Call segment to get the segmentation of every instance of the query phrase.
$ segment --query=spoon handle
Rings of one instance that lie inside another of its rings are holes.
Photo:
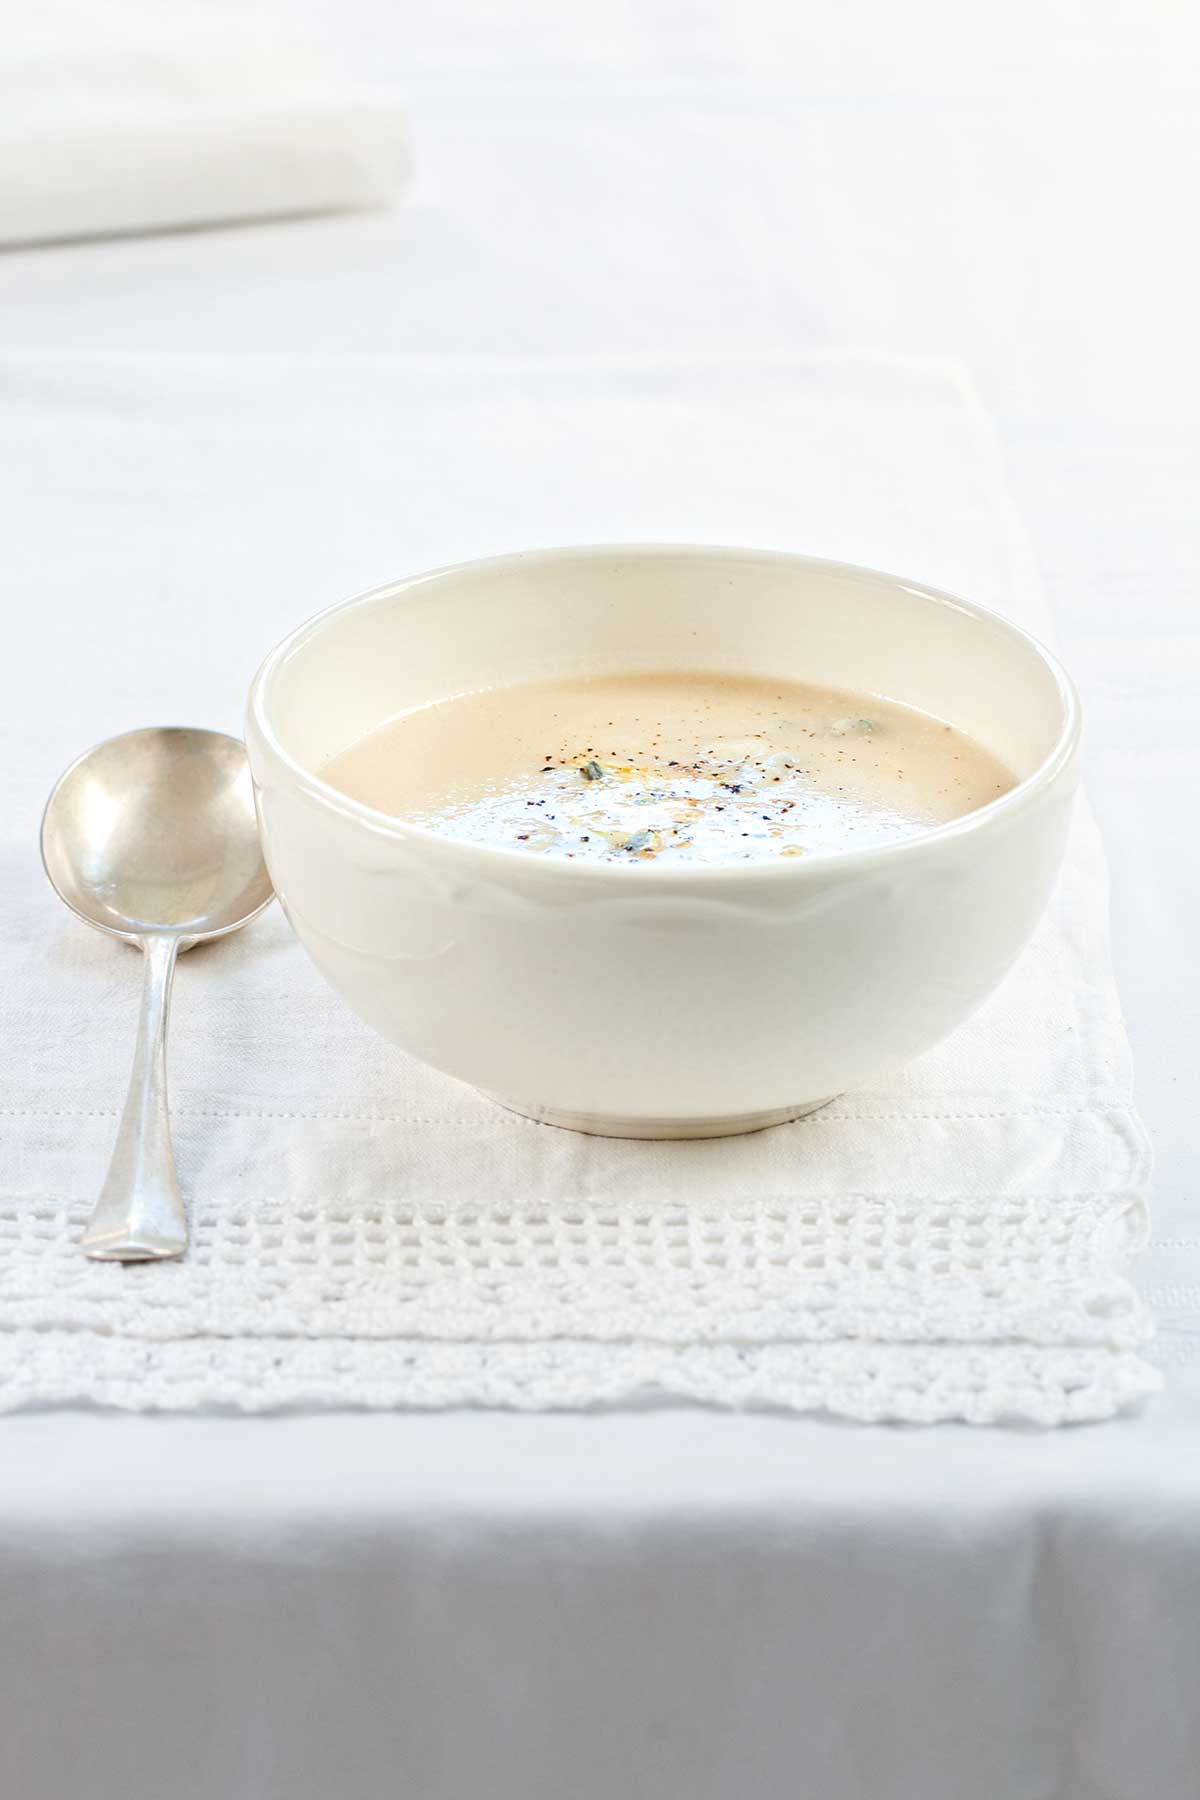
[[[176,1176],[168,1113],[165,1050],[171,988],[180,941],[176,935],[153,933],[140,938],[145,964],[136,1051],[127,1098],[106,1180],[81,1242],[88,1256],[99,1260],[142,1261],[181,1255],[187,1247],[188,1227]]]

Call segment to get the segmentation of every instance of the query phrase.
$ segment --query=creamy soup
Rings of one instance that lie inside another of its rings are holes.
[[[631,863],[770,861],[883,843],[920,832],[985,805],[1014,786],[1013,774],[983,746],[940,720],[890,700],[783,680],[667,673],[560,679],[484,690],[416,709],[385,722],[329,762],[320,772],[332,785],[365,804],[454,838],[505,846],[544,856]]]

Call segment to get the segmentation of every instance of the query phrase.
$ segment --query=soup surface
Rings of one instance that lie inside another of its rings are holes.
[[[325,765],[321,773],[333,786],[367,805],[454,838],[501,845],[538,855],[613,862],[714,863],[775,860],[888,842],[919,832],[983,806],[1015,785],[1012,773],[983,746],[940,720],[890,700],[788,681],[701,673],[642,673],[519,684],[471,693],[405,713],[380,725]]]

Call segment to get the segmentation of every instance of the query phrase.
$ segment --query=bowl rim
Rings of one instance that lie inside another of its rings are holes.
[[[656,885],[702,880],[750,880],[803,881],[819,870],[842,869],[921,854],[927,847],[969,837],[1028,809],[1072,762],[1082,734],[1081,702],[1074,683],[1055,653],[1031,633],[996,610],[920,581],[865,565],[790,551],[701,543],[617,542],[543,547],[447,563],[373,587],[320,610],[291,631],[265,656],[252,681],[247,703],[247,726],[311,799],[398,842],[427,845],[439,854],[454,853],[512,869],[536,880],[536,870],[556,877],[602,879]],[[284,747],[270,720],[268,706],[271,683],[284,661],[341,614],[390,601],[417,588],[470,571],[511,568],[519,564],[659,557],[775,563],[804,570],[882,581],[934,605],[966,615],[1003,633],[1041,663],[1052,677],[1062,710],[1062,727],[1049,753],[1029,775],[996,799],[957,818],[887,843],[821,851],[814,856],[742,863],[579,862],[568,867],[562,858],[536,857],[515,847],[457,838],[369,806],[338,790]]]

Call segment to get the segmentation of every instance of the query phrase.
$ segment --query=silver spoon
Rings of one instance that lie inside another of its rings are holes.
[[[137,1044],[130,1085],[108,1174],[81,1242],[88,1256],[103,1260],[140,1261],[178,1256],[186,1249],[188,1230],[174,1163],[167,1101],[165,1045],[172,980],[178,952],[240,928],[271,902],[272,888],[260,851],[249,770],[242,742],[219,732],[166,726],[134,731],[103,742],[76,760],[61,777],[47,803],[41,830],[42,859],[50,881],[66,905],[88,924],[141,948],[146,960]]]

